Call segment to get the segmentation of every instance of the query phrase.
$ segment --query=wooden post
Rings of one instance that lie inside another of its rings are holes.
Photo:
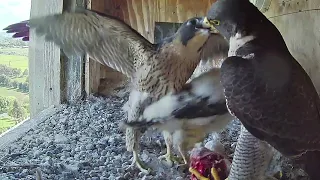
[[[87,95],[98,92],[98,88],[100,83],[100,68],[101,64],[93,60],[92,60],[87,56],[85,60],[85,91]],[[93,0],[88,0],[87,5],[87,9],[91,9],[92,2],[91,4],[91,1]]]
[[[60,50],[54,43],[50,42],[45,42],[44,38],[35,36],[34,30],[30,30],[29,55],[29,70],[30,106],[30,115],[32,119],[36,114],[52,105],[59,105],[61,102],[60,73],[61,69],[60,58]],[[63,8],[63,0],[43,1],[45,0],[31,0],[31,18],[42,16],[55,13],[61,13]]]
[[[84,91],[84,57],[78,56],[69,56],[67,57],[61,50],[61,96],[62,102],[72,103],[76,102],[81,99]],[[75,7],[80,7],[85,8],[86,6],[86,0],[64,0],[63,10],[71,12],[75,10]]]
[[[278,29],[282,35],[291,53],[306,71],[310,77],[314,84],[314,85],[320,95],[320,50],[319,52],[320,46],[320,0],[310,0],[306,1],[294,0],[287,1],[277,0],[272,0],[270,6],[264,14]]]

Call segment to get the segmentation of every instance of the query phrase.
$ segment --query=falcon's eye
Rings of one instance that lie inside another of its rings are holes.
[[[190,25],[191,24],[192,25],[196,25],[197,23],[197,19],[192,19],[194,20],[191,20],[187,23]]]
[[[209,20],[210,23],[214,25],[219,26],[220,25],[220,21],[218,20]]]

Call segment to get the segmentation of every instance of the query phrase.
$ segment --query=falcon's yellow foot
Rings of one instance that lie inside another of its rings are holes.
[[[177,166],[177,170],[182,173],[187,173],[187,172],[189,168],[189,164],[180,164]]]
[[[218,172],[213,166],[211,169],[211,174],[214,179],[215,180],[221,180],[218,174]]]
[[[279,180],[283,177],[283,172],[281,171],[279,171],[273,175],[273,177]]]
[[[209,178],[205,177],[198,172],[197,170],[190,167],[189,170],[189,172],[193,174],[198,180],[210,180]],[[211,174],[214,179],[215,180],[221,180],[221,179],[218,174],[218,172],[215,168],[211,168]],[[225,179],[227,180],[229,178]]]
[[[166,164],[171,167],[172,167],[174,163],[180,164],[180,162],[181,164],[183,160],[180,158],[175,156],[171,153],[168,153],[167,151],[167,153],[158,157],[159,160],[160,158],[160,160],[164,159],[166,160]]]
[[[145,165],[144,164],[139,158],[137,153],[135,150],[133,153],[133,160],[131,166],[132,166],[136,165],[140,171],[146,174],[149,174],[151,172],[151,168],[149,168]]]
[[[280,180],[283,176],[282,171],[279,171],[277,172],[272,175],[267,175],[265,179],[268,180]]]
[[[205,177],[198,172],[197,170],[190,167],[189,170],[189,172],[195,176],[197,176],[195,177],[199,180],[211,180],[209,178]]]

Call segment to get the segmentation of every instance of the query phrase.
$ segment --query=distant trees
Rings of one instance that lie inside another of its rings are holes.
[[[4,74],[1,74],[0,77],[0,85],[3,86],[9,86],[10,80],[10,78]]]
[[[0,64],[0,74],[3,74],[7,76],[12,78],[16,77],[20,77],[22,73],[21,69],[16,68],[12,68],[6,65],[4,65]]]
[[[19,88],[18,87],[18,81],[14,80],[13,82],[12,80],[11,87],[13,87],[15,89]]]
[[[26,112],[26,111],[16,99],[13,102],[13,104],[9,110],[8,113],[8,115],[14,118],[19,121],[20,120],[23,118],[25,118],[27,113]]]
[[[18,39],[13,38],[8,36],[9,37],[2,36],[2,34],[0,34],[0,46],[3,47],[21,47],[28,46],[28,42],[22,41],[20,38]]]
[[[8,111],[10,106],[10,99],[6,97],[0,96],[0,113],[4,113]]]
[[[9,97],[0,96],[0,114],[5,113],[6,113],[17,121],[19,121],[27,117],[28,113],[30,113],[29,107],[29,103],[28,101],[24,101],[22,105],[17,98],[11,96]]]
[[[18,89],[21,91],[26,93],[29,92],[29,84],[25,82],[23,83],[18,83]]]
[[[28,73],[29,73],[27,69],[24,70],[22,74],[22,72],[21,69],[16,68],[12,68],[5,65],[0,65],[0,86],[11,88],[18,89],[22,92],[27,93],[29,92],[29,82],[28,84],[29,78]],[[25,82],[19,82],[15,80],[11,80],[12,78],[25,77],[23,76],[27,76]]]
[[[28,73],[28,69],[25,69],[23,73],[21,74],[24,76],[28,76],[29,72]]]

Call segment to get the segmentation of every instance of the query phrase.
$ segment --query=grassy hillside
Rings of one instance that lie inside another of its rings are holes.
[[[16,47],[6,47],[2,46],[1,48],[1,42],[0,45],[0,64],[2,64],[8,66],[12,68],[20,68],[22,73],[26,69],[28,69],[28,48]],[[21,105],[28,109],[27,107],[29,103],[29,95],[30,94],[21,92],[17,89],[5,87],[0,86],[0,96],[9,97],[14,97],[18,100]],[[15,122],[14,118],[6,117],[0,117],[0,134],[9,128],[15,125],[16,122]],[[21,77],[11,78],[12,81],[16,81],[24,83],[26,80],[27,76],[23,76]]]
[[[11,127],[15,125],[15,122],[10,119],[6,118],[0,118],[0,134]]]
[[[15,97],[21,102],[25,102],[29,100],[29,95],[26,93],[18,92],[17,90],[9,88],[4,87],[0,87],[0,95],[3,96],[8,97],[10,96]]]
[[[26,69],[28,69],[28,57],[24,56],[12,55],[8,55],[0,54],[0,64],[3,64],[13,68],[18,68],[22,70],[22,71]]]

